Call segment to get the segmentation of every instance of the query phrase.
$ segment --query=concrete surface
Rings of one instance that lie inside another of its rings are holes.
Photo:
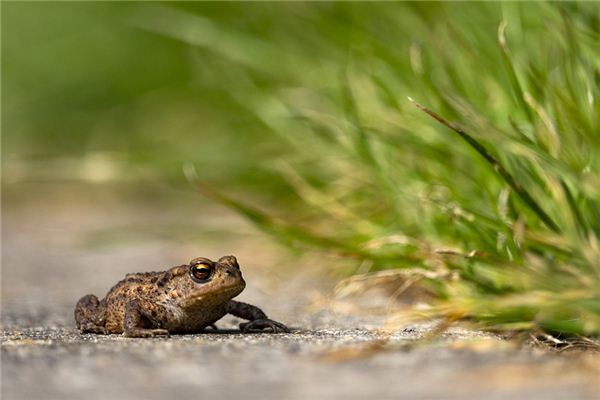
[[[492,335],[456,328],[428,345],[408,346],[428,332],[428,324],[408,325],[388,333],[378,330],[385,322],[385,315],[337,312],[327,301],[333,282],[319,267],[320,258],[307,259],[302,266],[226,210],[203,202],[192,193],[174,193],[172,189],[128,187],[110,188],[101,186],[81,188],[70,185],[14,185],[3,190],[2,251],[2,321],[1,334],[2,399],[342,399],[391,398],[424,399],[600,399],[600,355],[594,353],[560,356],[530,348],[518,349]],[[201,255],[215,258],[230,253],[238,256],[249,288],[238,298],[260,306],[272,317],[297,328],[290,334],[238,334],[234,317],[220,322],[221,332],[150,339],[131,339],[118,336],[79,335],[74,328],[71,309],[79,297],[91,292],[101,296],[128,272],[161,269]],[[153,201],[140,203],[140,198],[148,198],[149,192]]]

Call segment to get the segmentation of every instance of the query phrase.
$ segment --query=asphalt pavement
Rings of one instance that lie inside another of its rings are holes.
[[[140,203],[141,191],[146,199],[149,189],[93,187],[84,189],[71,185],[32,186],[16,184],[3,189],[2,250],[1,389],[2,399],[358,399],[600,399],[600,355],[596,353],[557,354],[529,346],[519,347],[494,335],[456,327],[426,343],[420,340],[430,332],[433,323],[409,323],[386,330],[386,313],[366,312],[359,307],[339,306],[331,291],[336,278],[320,269],[320,255],[303,257],[303,265],[227,210],[209,204],[188,193],[158,188],[151,188],[153,202]],[[91,292],[101,296],[128,272],[155,270],[181,263],[198,256],[216,257],[233,253],[239,258],[248,287],[238,299],[261,306],[271,317],[295,328],[290,334],[242,334],[235,328],[240,321],[230,316],[219,323],[220,331],[194,335],[173,335],[167,338],[135,339],[114,335],[81,335],[75,329],[72,312],[78,298]],[[369,307],[377,309],[377,295],[371,295]]]

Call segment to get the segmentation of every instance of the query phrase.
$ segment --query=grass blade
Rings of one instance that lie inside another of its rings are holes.
[[[503,166],[486,148],[461,128],[445,119],[433,111],[420,104],[409,97],[409,100],[418,108],[445,126],[457,133],[487,161],[498,173],[532,211],[551,229],[556,232],[561,231],[556,224],[551,218],[532,197],[514,178]]]
[[[420,261],[419,257],[397,254],[389,255],[372,253],[360,247],[324,236],[276,218],[256,208],[229,196],[200,181],[192,164],[185,164],[184,169],[187,178],[203,196],[229,207],[250,221],[259,228],[279,239],[285,239],[290,242],[300,242],[319,249],[331,251],[339,255],[353,258],[416,263]]]
[[[502,52],[502,58],[509,76],[509,79],[517,100],[520,107],[525,113],[529,122],[533,124],[534,120],[530,109],[525,101],[524,92],[518,78],[513,64],[512,57],[506,43],[505,30],[506,24],[503,20],[498,27],[498,39]]]

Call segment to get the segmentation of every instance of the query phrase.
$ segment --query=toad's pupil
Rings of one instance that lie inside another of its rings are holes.
[[[205,279],[209,276],[210,272],[210,268],[208,266],[204,265],[199,265],[194,267],[194,276],[199,279]]]

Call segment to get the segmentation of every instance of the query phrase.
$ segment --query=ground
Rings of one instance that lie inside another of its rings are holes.
[[[596,353],[555,354],[528,346],[518,347],[496,336],[456,326],[443,336],[425,344],[414,346],[415,340],[427,335],[431,323],[409,323],[387,331],[380,329],[386,325],[386,313],[365,313],[351,307],[337,307],[331,296],[334,279],[320,269],[318,256],[306,256],[299,262],[227,210],[208,203],[191,191],[153,186],[87,186],[64,184],[13,184],[3,187],[2,244],[2,399],[162,399],[166,398],[269,399],[459,398],[600,399],[600,356]],[[103,297],[110,286],[129,272],[161,269],[198,256],[217,257],[234,253],[240,261],[248,287],[238,299],[261,306],[271,317],[295,327],[293,334],[240,334],[235,328],[237,321],[230,317],[219,323],[220,333],[172,336],[168,338],[131,339],[120,336],[80,335],[75,329],[71,313],[78,298],[91,292]]]

